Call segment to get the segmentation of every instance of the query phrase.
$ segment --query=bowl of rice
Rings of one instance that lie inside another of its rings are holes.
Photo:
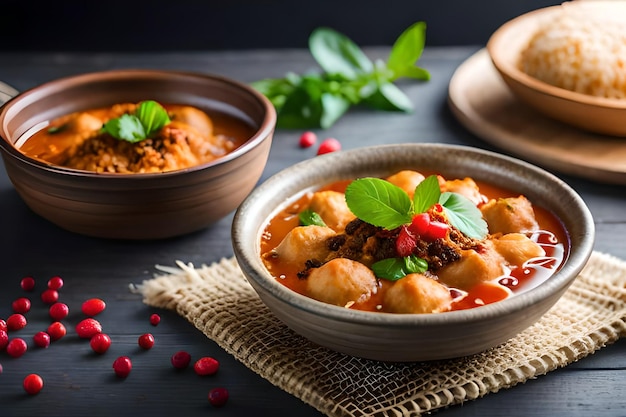
[[[586,131],[606,135],[626,137],[626,44],[626,1],[574,1],[532,11],[508,21],[492,34],[487,44],[487,50],[494,65],[513,94],[519,99],[546,116]]]

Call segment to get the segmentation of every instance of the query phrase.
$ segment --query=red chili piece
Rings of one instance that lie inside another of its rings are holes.
[[[12,302],[12,308],[15,313],[16,313],[24,314],[31,310],[31,302],[29,298],[23,297],[19,297],[21,298],[18,298]]]
[[[307,131],[301,134],[299,141],[299,146],[303,148],[308,148],[315,144],[317,140],[317,137],[315,133],[311,131]]]
[[[82,305],[81,309],[84,314],[88,316],[95,316],[99,314],[106,309],[106,303],[102,299],[96,298],[92,298],[85,301]]]
[[[18,358],[22,356],[26,352],[28,347],[26,341],[21,338],[12,338],[6,347],[6,351],[10,356],[14,358]]]
[[[210,390],[208,395],[208,399],[211,404],[216,407],[220,407],[226,404],[228,400],[229,396],[228,390],[222,387],[218,387]]]
[[[40,392],[43,388],[44,384],[43,379],[39,375],[35,374],[29,374],[24,378],[23,383],[23,387],[26,392],[30,395],[34,395]]]
[[[177,351],[171,358],[171,362],[174,367],[178,369],[183,369],[189,366],[191,360],[191,356],[188,352],[184,351]]]
[[[57,303],[52,304],[49,309],[49,314],[52,319],[56,321],[60,321],[67,317],[69,313],[69,308],[66,303],[59,302],[55,302]]]
[[[33,340],[35,344],[39,347],[44,348],[48,348],[50,344],[51,340],[51,339],[50,335],[46,332],[42,331],[38,331],[33,337]]]
[[[60,339],[65,336],[67,332],[66,328],[63,323],[57,321],[52,323],[48,326],[47,333],[50,335],[51,341],[55,341]]]
[[[138,339],[138,345],[142,348],[147,350],[152,348],[154,346],[155,340],[153,335],[149,333],[145,333],[147,334],[142,334]]]
[[[96,320],[92,318],[88,318],[79,322],[76,326],[76,332],[80,338],[84,338],[89,339],[95,335],[102,332],[102,327],[100,323]]]
[[[35,281],[33,277],[27,276],[29,277],[25,277],[20,281],[20,285],[23,290],[28,292],[33,291],[33,290],[35,286]]]
[[[412,222],[410,226],[408,226],[410,231],[415,235],[420,236],[424,234],[427,230],[430,223],[430,217],[428,213],[421,213],[413,216]]]
[[[194,366],[194,370],[197,374],[202,376],[215,374],[219,369],[219,362],[215,359],[211,357],[202,357],[195,362]]]
[[[341,150],[341,144],[337,139],[333,138],[326,138],[320,145],[317,152],[317,155],[320,155],[328,153],[335,152]]]
[[[8,346],[9,340],[8,334],[6,330],[0,330],[0,350],[2,350]]]
[[[396,251],[400,257],[405,257],[410,256],[413,252],[417,245],[415,236],[413,236],[406,226],[402,226],[399,234],[396,240]]]
[[[9,316],[6,321],[7,323],[7,327],[8,331],[13,331],[23,329],[27,324],[27,320],[24,315],[23,315],[19,313],[16,313]]]
[[[425,234],[425,240],[434,240],[439,239],[445,237],[449,229],[449,225],[445,223],[437,221],[431,221],[429,225]]]
[[[121,378],[126,378],[130,373],[132,369],[132,363],[131,359],[127,356],[119,356],[113,363],[113,368],[116,375]]]
[[[160,323],[161,319],[161,317],[157,314],[155,313],[150,316],[150,324],[154,326],[156,326]]]
[[[64,283],[63,279],[62,278],[58,276],[53,276],[48,282],[48,288],[54,290],[58,290],[63,287]]]
[[[41,297],[42,301],[46,304],[52,304],[58,301],[59,297],[59,294],[57,290],[48,288],[42,292]]]
[[[107,334],[103,333],[99,333],[95,335],[90,339],[90,345],[93,351],[99,354],[105,353],[109,348],[111,344],[111,339]]]

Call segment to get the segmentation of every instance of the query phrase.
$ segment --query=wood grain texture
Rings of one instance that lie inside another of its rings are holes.
[[[173,265],[177,259],[199,265],[231,256],[230,231],[231,215],[204,231],[164,241],[128,242],[83,237],[64,231],[33,214],[20,199],[0,167],[0,318],[9,315],[11,301],[23,294],[18,281],[28,274],[38,279],[29,326],[18,333],[31,343],[32,335],[49,324],[44,305],[36,298],[48,279],[57,273],[66,281],[60,297],[72,310],[67,322],[74,325],[82,316],[78,307],[83,300],[96,295],[106,300],[108,308],[99,318],[114,342],[110,351],[100,357],[93,354],[85,341],[71,335],[45,350],[32,347],[23,358],[13,359],[0,351],[0,362],[5,370],[0,376],[0,416],[51,416],[170,415],[203,416],[219,412],[220,416],[321,416],[316,410],[268,383],[224,352],[174,312],[158,311],[164,319],[156,329],[147,322],[153,309],[142,304],[140,296],[129,291],[128,285],[153,276],[156,264]],[[623,416],[626,402],[622,392],[626,382],[626,343],[622,340],[575,364],[519,386],[435,413],[439,416],[531,416]],[[480,48],[476,47],[427,48],[420,63],[433,74],[428,83],[403,82],[400,86],[416,105],[412,115],[354,109],[329,130],[317,133],[322,137],[337,137],[346,149],[382,143],[433,142],[462,144],[509,153],[505,148],[476,136],[459,123],[447,107],[448,84],[456,68]],[[155,54],[46,54],[0,53],[0,80],[22,90],[64,75],[110,68],[168,68],[219,73],[246,82],[266,77],[278,77],[289,71],[301,72],[313,67],[312,59],[306,50],[268,51]],[[622,186],[598,182],[554,170],[582,195],[593,213],[597,228],[596,249],[626,259],[626,195]],[[298,131],[278,131],[262,180],[293,163],[315,156],[315,149],[298,148]],[[196,358],[206,355],[217,357],[223,366],[215,377],[201,379],[190,370],[175,373],[168,360],[179,349],[186,349]],[[114,378],[111,367],[113,360],[124,353],[135,357],[133,373],[124,381]],[[47,384],[38,396],[27,397],[21,388],[22,378],[29,372],[40,372]],[[230,389],[230,402],[221,410],[213,410],[206,398],[209,388],[220,385]],[[142,353],[136,345],[137,336],[150,330],[157,340],[154,349]],[[387,48],[370,48],[365,51],[372,57],[386,57]]]

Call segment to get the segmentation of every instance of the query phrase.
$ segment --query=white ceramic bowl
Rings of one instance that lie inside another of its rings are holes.
[[[273,176],[253,191],[244,201],[235,214],[232,230],[233,247],[241,269],[262,300],[277,317],[298,333],[316,343],[350,355],[384,361],[419,361],[451,358],[474,354],[505,342],[534,323],[559,299],[582,269],[591,253],[594,240],[594,224],[591,214],[582,199],[565,183],[546,171],[516,159],[469,147],[438,144],[403,144],[370,147],[319,156],[294,165]],[[467,310],[430,314],[397,314],[356,311],[323,303],[296,293],[275,280],[267,271],[260,257],[260,238],[268,220],[304,192],[334,181],[362,176],[384,176],[403,169],[420,169],[438,172],[451,178],[473,177],[477,180],[496,184],[525,195],[532,201],[551,211],[562,220],[571,241],[571,251],[567,260],[559,271],[545,282],[534,289],[493,304]]]

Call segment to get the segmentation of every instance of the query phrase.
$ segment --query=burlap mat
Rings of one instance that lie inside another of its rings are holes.
[[[178,262],[178,267],[157,267],[160,274],[137,287],[148,305],[172,309],[195,325],[203,333],[252,370],[282,389],[294,395],[328,416],[418,416],[426,412],[475,399],[525,381],[576,361],[615,341],[626,332],[626,262],[606,254],[594,252],[583,271],[561,300],[536,324],[504,345],[474,356],[447,361],[393,364],[355,358],[320,347],[299,336],[278,321],[264,305],[242,275],[234,258],[198,268]]]

